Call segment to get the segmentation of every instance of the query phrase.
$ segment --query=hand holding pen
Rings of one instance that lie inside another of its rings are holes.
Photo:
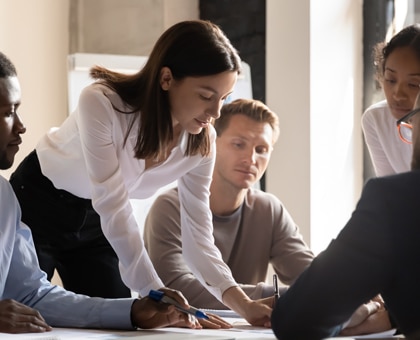
[[[175,291],[168,288],[164,288],[160,290],[151,290],[148,295],[150,299],[158,302],[165,303],[175,306],[175,308],[184,313],[190,316],[195,316],[192,319],[196,320],[197,326],[201,326],[205,328],[216,329],[227,329],[233,326],[220,317],[214,314],[210,313],[206,313],[194,307],[188,305],[183,295],[179,291]],[[172,297],[168,295],[177,296],[183,299],[183,305]]]
[[[155,290],[151,290],[148,295],[151,299],[165,303],[167,303],[173,305],[179,310],[183,312],[194,316],[198,318],[209,319],[209,317],[202,311],[195,308],[191,306],[188,308],[184,306],[182,306],[179,302],[172,298],[166,295],[163,291]]]
[[[144,297],[135,299],[131,307],[131,311],[130,315],[132,324],[135,328],[145,329],[149,329],[172,326],[173,327],[183,327],[194,329],[198,329],[202,328],[196,319],[187,317],[186,314],[180,312],[173,306],[166,305],[157,303],[153,300],[147,297]]]

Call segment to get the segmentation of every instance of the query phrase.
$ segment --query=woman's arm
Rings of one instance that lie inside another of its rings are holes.
[[[127,173],[123,173],[123,164],[120,163],[120,159],[127,158],[126,163],[135,158],[129,146],[124,147],[123,143],[128,124],[120,118],[121,114],[114,111],[110,99],[114,100],[113,104],[118,107],[122,107],[117,96],[108,90],[107,96],[103,95],[104,87],[89,87],[81,93],[77,115],[81,144],[88,174],[91,183],[92,203],[94,208],[100,216],[102,229],[106,237],[117,254],[120,262],[120,270],[124,283],[133,290],[140,292],[143,297],[152,289],[158,289],[164,286],[155,270],[145,249],[141,233],[134,216],[125,181],[128,176],[140,176],[140,168],[125,167]]]

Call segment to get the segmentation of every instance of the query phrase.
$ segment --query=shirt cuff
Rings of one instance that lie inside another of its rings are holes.
[[[102,311],[101,318],[102,326],[105,328],[123,329],[132,330],[135,328],[131,321],[131,309],[134,299],[129,298],[127,299],[106,299]]]

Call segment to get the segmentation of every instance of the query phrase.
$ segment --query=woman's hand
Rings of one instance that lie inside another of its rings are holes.
[[[205,314],[209,317],[208,321],[207,319],[198,319],[198,321],[201,325],[203,328],[216,329],[227,329],[232,327],[232,325],[219,316],[211,313],[207,313]]]
[[[206,313],[209,319],[196,318],[190,315],[189,320],[194,323],[194,328],[224,329],[231,328],[231,324],[227,322],[220,317],[214,314],[210,313]],[[159,290],[164,292],[168,296],[174,299],[183,307],[187,309],[190,307],[187,300],[181,292],[165,287]],[[186,327],[182,326],[182,322],[180,327]]]
[[[258,326],[270,328],[271,326],[271,318],[273,301],[273,297],[263,299],[255,300],[251,300],[238,286],[232,287],[226,290],[223,295],[223,303],[231,309],[235,311],[244,318],[249,323],[254,326]]]

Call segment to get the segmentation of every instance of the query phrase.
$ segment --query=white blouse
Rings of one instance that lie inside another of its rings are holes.
[[[220,300],[225,290],[236,285],[229,268],[223,261],[220,252],[214,244],[212,218],[209,206],[209,189],[215,157],[215,129],[210,126],[210,136],[212,144],[212,151],[209,157],[198,156],[184,157],[189,134],[185,131],[180,137],[179,143],[173,150],[165,162],[145,170],[145,161],[134,157],[134,148],[136,140],[137,126],[133,127],[125,146],[123,145],[126,132],[133,115],[120,113],[114,110],[113,106],[121,110],[128,109],[117,94],[103,85],[93,84],[82,90],[77,109],[64,122],[59,128],[53,128],[41,139],[36,148],[43,174],[51,180],[56,188],[65,190],[79,197],[92,199],[93,207],[101,217],[101,224],[104,234],[118,255],[120,263],[120,269],[123,280],[128,287],[144,296],[152,289],[157,289],[164,286],[156,272],[145,249],[141,233],[134,216],[130,200],[150,197],[160,188],[177,180],[181,205],[181,218],[183,251],[186,261],[194,273],[212,294]]]
[[[369,107],[362,116],[362,126],[365,139],[375,170],[377,177],[409,171],[411,170],[412,149],[412,145],[403,142],[399,137],[395,118],[392,115],[386,101],[384,100]]]

